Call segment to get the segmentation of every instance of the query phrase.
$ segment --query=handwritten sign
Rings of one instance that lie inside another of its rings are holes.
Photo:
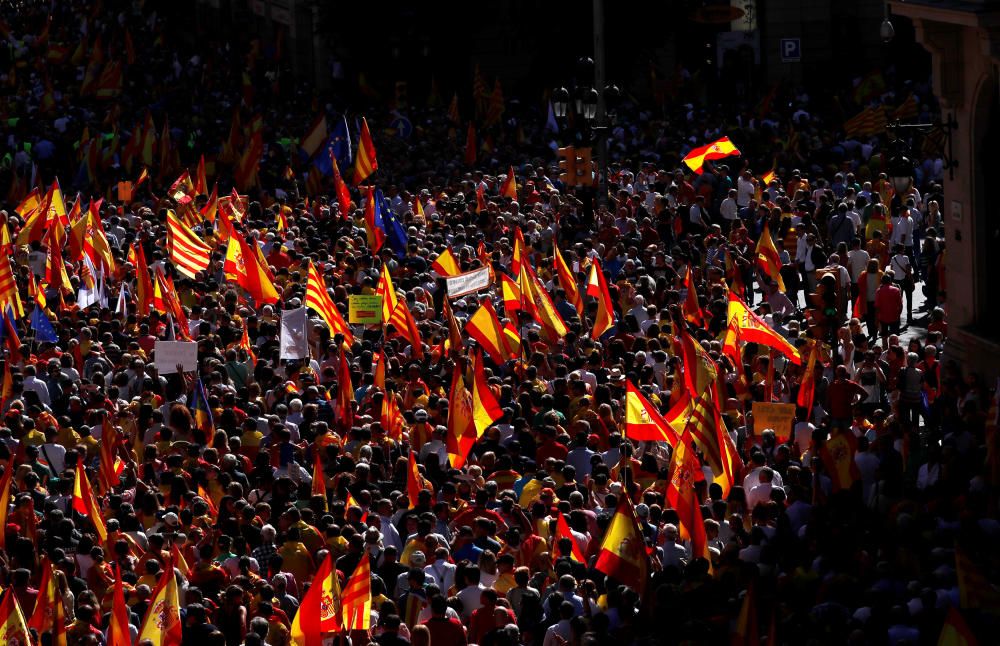
[[[156,340],[154,348],[154,362],[160,374],[172,374],[177,372],[177,364],[181,365],[184,371],[197,371],[198,364],[197,355],[199,345],[195,342],[173,341]]]
[[[755,436],[760,437],[765,428],[774,430],[778,443],[787,440],[791,433],[796,410],[795,404],[754,402],[752,408],[754,419],[754,430]]]
[[[446,278],[447,293],[450,298],[455,298],[481,290],[488,288],[490,284],[489,273],[489,268],[483,266],[483,268]]]
[[[349,296],[349,323],[354,324],[376,325],[382,322],[382,297],[377,295],[369,295],[353,294]]]

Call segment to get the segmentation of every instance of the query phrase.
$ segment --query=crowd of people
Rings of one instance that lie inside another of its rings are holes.
[[[993,384],[947,360],[947,282],[941,168],[940,155],[923,148],[909,191],[894,192],[880,155],[885,136],[848,137],[828,102],[779,88],[783,99],[731,111],[628,99],[610,132],[606,196],[597,179],[570,186],[547,142],[571,136],[570,125],[548,121],[543,107],[487,117],[490,106],[470,105],[464,119],[447,105],[366,109],[379,168],[353,183],[349,165],[328,177],[299,147],[319,114],[337,123],[342,99],[300,90],[277,49],[213,34],[170,49],[182,21],[138,4],[69,2],[5,15],[0,133],[7,144],[0,172],[10,185],[0,236],[11,270],[0,269],[3,345],[0,508],[0,636],[13,643],[299,645],[344,641],[385,646],[458,644],[568,646],[623,643],[914,644],[985,641],[996,629],[1000,479]],[[315,272],[345,325],[332,330],[328,313],[309,308],[306,357],[286,359],[283,314],[315,302]],[[209,254],[208,267],[191,276],[178,269],[177,214]],[[863,100],[894,105],[919,95],[918,112],[934,110],[927,84],[895,80]],[[489,285],[477,292],[449,298],[441,257],[462,273],[488,268]],[[690,168],[681,157],[726,133],[743,153]],[[484,396],[496,411],[467,443],[455,435],[465,388],[478,426]],[[664,415],[663,438],[636,437],[633,395]],[[385,305],[380,324],[349,323],[350,295],[379,296]],[[196,366],[164,366],[155,349],[175,340],[197,343]],[[484,307],[496,311],[501,357],[468,332]],[[767,330],[748,341],[732,318],[733,303],[742,303]],[[253,289],[232,272],[234,239],[246,241],[240,263],[262,270]],[[364,620],[338,616],[362,588]],[[764,409],[794,411],[772,428],[755,421]],[[185,170],[212,180],[190,192],[175,181]],[[418,126],[408,139],[389,125],[406,113]],[[480,125],[471,157],[464,123]],[[703,369],[714,383],[695,393]],[[675,503],[687,490],[697,510]]]

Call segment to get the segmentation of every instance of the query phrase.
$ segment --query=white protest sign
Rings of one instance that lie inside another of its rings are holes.
[[[194,342],[156,340],[154,348],[154,363],[160,374],[172,374],[177,372],[177,364],[181,365],[184,371],[196,371],[198,366],[198,344]]]
[[[301,359],[309,356],[308,335],[307,325],[309,320],[305,306],[297,309],[284,311],[282,315],[280,337],[280,359]]]
[[[473,271],[446,278],[447,293],[449,297],[454,298],[488,288],[490,284],[488,268],[484,267]]]

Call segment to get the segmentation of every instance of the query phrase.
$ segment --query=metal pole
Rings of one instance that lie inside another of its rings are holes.
[[[607,136],[606,109],[604,92],[606,73],[604,22],[604,0],[593,0],[594,76],[594,82],[598,95],[597,112],[595,116],[597,140],[598,175],[598,204],[603,207],[607,205]]]

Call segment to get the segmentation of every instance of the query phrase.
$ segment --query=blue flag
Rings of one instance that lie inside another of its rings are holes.
[[[58,337],[50,321],[40,307],[36,304],[30,318],[30,325],[35,334],[34,340],[38,342],[50,342],[54,343],[58,341]]]
[[[406,255],[408,239],[406,232],[401,223],[392,210],[388,199],[382,197],[380,192],[379,195],[380,201],[376,203],[376,220],[381,210],[381,217],[387,241],[398,257],[402,258]]]
[[[347,125],[346,118],[342,116],[341,120],[335,125],[326,142],[316,156],[314,163],[315,167],[325,176],[333,176],[333,167],[331,156],[336,159],[338,166],[342,172],[349,167],[352,161],[350,132]]]

